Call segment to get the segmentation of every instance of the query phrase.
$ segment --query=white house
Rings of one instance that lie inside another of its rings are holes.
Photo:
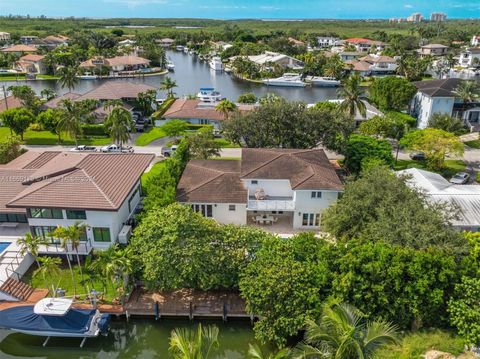
[[[303,62],[290,56],[270,51],[266,51],[265,53],[259,55],[255,55],[247,56],[249,60],[264,68],[269,66],[272,64],[276,64],[281,66],[285,68],[298,69],[303,68]]]
[[[0,40],[1,42],[5,42],[10,41],[11,38],[10,33],[6,32],[0,32]]]
[[[472,46],[476,47],[480,45],[480,35],[474,35],[471,40],[471,46]]]
[[[15,69],[18,71],[29,74],[47,74],[47,67],[44,61],[45,57],[46,56],[34,54],[27,54],[27,55],[20,57],[18,61],[15,64]]]
[[[337,45],[338,41],[341,40],[337,37],[329,36],[318,36],[317,39],[317,47],[322,48],[328,48]]]
[[[290,149],[263,149],[243,148],[241,160],[193,160],[189,162],[177,186],[177,201],[190,205],[194,210],[221,223],[231,223],[241,225],[260,225],[283,234],[292,230],[319,229],[321,225],[321,213],[338,199],[339,194],[343,191],[343,186],[334,167],[321,149],[302,150]]]
[[[466,49],[460,53],[459,60],[459,65],[465,68],[469,68],[474,67],[474,65],[480,66],[480,48],[468,48]]]
[[[123,56],[118,56],[111,58],[96,57],[83,62],[79,65],[81,68],[92,69],[106,67],[104,68],[109,68],[111,73],[126,71],[140,71],[144,70],[149,69],[150,65],[150,60],[140,57],[132,55],[127,55]]]
[[[27,222],[29,231],[33,234],[47,239],[50,244],[41,248],[40,253],[55,253],[64,251],[59,246],[59,240],[51,236],[51,232],[58,226],[68,226],[78,222],[87,226],[78,250],[80,254],[87,254],[94,248],[106,248],[115,242],[128,240],[129,227],[127,225],[140,201],[141,191],[140,177],[153,160],[154,155],[146,154],[110,154],[59,152],[36,152],[30,151],[5,165],[0,165],[0,180],[2,187],[0,198],[0,222],[13,226]],[[120,235],[121,231],[125,232],[125,236]]]
[[[412,187],[425,193],[430,200],[437,202],[445,203],[458,210],[458,218],[452,221],[452,225],[458,229],[475,232],[480,231],[480,186],[476,185],[457,185],[449,183],[445,178],[438,174],[431,172],[415,168],[412,168],[401,171],[397,171],[397,175],[402,176],[408,176],[407,185]]]
[[[480,103],[473,103],[465,104],[457,96],[454,91],[460,84],[463,80],[456,78],[450,78],[448,79],[420,81],[414,83],[418,90],[411,103],[410,108],[410,114],[417,119],[417,127],[421,129],[426,128],[433,114],[438,113],[447,114],[462,119],[471,130],[473,130],[480,125]]]

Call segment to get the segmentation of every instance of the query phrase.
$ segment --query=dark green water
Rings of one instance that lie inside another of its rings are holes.
[[[29,336],[0,329],[0,359],[17,358],[81,359],[94,358],[116,358],[120,359],[133,358],[170,358],[168,351],[170,331],[177,327],[197,326],[198,321],[170,320],[131,319],[129,323],[122,319],[112,319],[111,329],[107,337],[88,339],[84,347],[80,350],[79,345],[81,340],[77,339],[52,338],[46,347],[41,347],[45,337]],[[249,321],[231,321],[224,323],[217,321],[202,321],[202,325],[214,324],[218,326],[220,331],[219,337],[220,347],[215,353],[214,359],[226,358],[233,359],[246,358],[249,343],[255,343],[253,332]]]

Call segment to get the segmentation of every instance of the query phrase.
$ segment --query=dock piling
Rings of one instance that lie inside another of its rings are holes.
[[[192,320],[193,320],[194,316],[193,311],[193,306],[192,302],[189,302],[189,319]]]

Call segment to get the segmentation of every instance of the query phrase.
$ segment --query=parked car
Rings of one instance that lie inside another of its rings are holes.
[[[101,152],[108,153],[133,153],[134,151],[134,149],[130,146],[125,146],[121,147],[116,145],[117,144],[110,144],[112,145],[105,146],[101,148]]]
[[[464,184],[468,182],[470,178],[470,174],[464,172],[460,172],[456,174],[450,179],[450,183],[457,184]]]
[[[175,145],[171,147],[163,147],[161,151],[162,155],[165,157],[169,157],[177,150],[178,146]]]
[[[412,160],[418,161],[422,161],[426,160],[426,156],[424,152],[413,152],[409,155]]]
[[[97,148],[93,146],[80,145],[78,146],[73,148],[69,151],[78,152],[96,152],[97,150]]]

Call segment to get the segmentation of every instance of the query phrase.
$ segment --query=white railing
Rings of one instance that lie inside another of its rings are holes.
[[[265,211],[291,211],[295,210],[295,201],[291,200],[272,200],[248,200],[248,210]]]
[[[74,248],[70,245],[67,246],[67,248],[63,248],[60,243],[53,243],[45,245],[41,245],[38,250],[38,254],[72,254],[87,255],[92,251],[93,247],[90,241],[85,242],[81,242],[77,248]]]

